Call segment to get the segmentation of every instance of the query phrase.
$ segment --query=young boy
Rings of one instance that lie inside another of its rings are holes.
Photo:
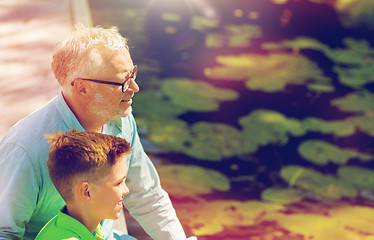
[[[126,175],[126,164],[127,156],[130,152],[130,145],[126,140],[114,136],[90,132],[80,132],[73,130],[62,133],[57,133],[45,136],[51,144],[47,165],[50,177],[52,182],[66,203],[66,206],[53,218],[49,221],[39,233],[35,240],[49,239],[48,240],[69,238],[86,240],[93,239],[103,239],[100,223],[102,219],[117,219],[122,208],[123,208],[122,201],[124,197],[129,191],[125,183]]]

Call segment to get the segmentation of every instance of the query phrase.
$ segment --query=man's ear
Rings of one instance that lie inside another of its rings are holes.
[[[84,181],[80,183],[78,187],[78,196],[81,200],[85,201],[89,201],[91,199],[90,190],[90,184],[86,181]]]
[[[85,94],[87,93],[87,89],[86,82],[80,79],[76,79],[74,82],[74,85],[73,86],[75,89],[79,94]]]

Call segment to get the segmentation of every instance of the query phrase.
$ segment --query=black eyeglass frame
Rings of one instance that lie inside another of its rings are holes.
[[[127,91],[131,83],[131,79],[135,80],[136,78],[139,67],[139,65],[135,65],[133,70],[131,74],[125,78],[124,82],[123,83],[113,82],[109,81],[92,79],[82,78],[77,78],[82,80],[89,81],[104,84],[114,85],[118,86],[122,86],[122,91],[123,93]],[[127,82],[128,82],[126,85],[124,84]],[[73,86],[73,81],[72,84]]]

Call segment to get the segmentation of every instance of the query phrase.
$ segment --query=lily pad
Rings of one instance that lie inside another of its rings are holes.
[[[307,168],[299,166],[291,165],[282,168],[280,172],[281,177],[292,186],[311,192],[330,199],[339,199],[343,197],[353,198],[357,196],[357,189],[352,185],[342,180],[326,174],[322,174],[312,169]]]
[[[279,212],[272,212],[267,215],[263,217],[267,220],[275,220],[282,227],[287,230],[296,234],[300,234],[304,236],[303,240],[304,239],[312,239],[325,240],[329,239],[340,240],[347,239],[345,238],[324,238],[328,232],[333,233],[332,236],[336,236],[336,233],[344,232],[344,226],[340,225],[336,219],[321,215],[300,213],[296,214],[286,214]]]
[[[210,32],[212,33],[207,33],[206,36],[205,44],[207,48],[219,48],[224,47],[226,38],[225,38],[224,34],[215,32]]]
[[[351,121],[343,120],[330,121],[326,121],[322,119],[312,117],[308,117],[310,118],[307,118],[302,121],[302,125],[305,130],[315,132],[320,132],[326,134],[334,134],[335,136],[342,137],[346,137],[351,135],[354,134],[356,129],[354,125]]]
[[[283,205],[262,202],[258,201],[245,201],[245,202],[230,200],[232,201],[225,201],[213,201],[196,204],[190,208],[183,208],[177,211],[180,217],[188,226],[192,230],[193,234],[198,236],[205,235],[210,235],[221,232],[225,227],[238,226],[236,227],[245,226],[249,226],[257,223],[263,220],[263,218],[267,213],[284,209]]]
[[[262,109],[254,111],[249,115],[240,118],[239,121],[243,128],[243,133],[248,140],[259,145],[266,145],[270,143],[274,144],[285,145],[288,141],[289,135],[297,136],[301,136],[306,133],[301,124],[297,119],[287,118],[281,113],[274,111]]]
[[[323,73],[315,63],[300,55],[291,55],[284,53],[275,53],[267,55],[245,54],[234,56],[217,56],[216,61],[224,66],[205,69],[205,75],[210,78],[220,80],[220,79],[229,80],[244,80],[248,88],[252,90],[259,90],[267,92],[276,92],[284,90],[287,85],[322,84],[326,86],[331,86],[330,88],[318,88],[312,87],[312,90],[322,91],[326,90],[331,91],[333,88],[331,84],[330,79],[324,76]]]
[[[279,188],[268,188],[261,193],[261,198],[266,201],[274,203],[284,204],[288,204],[298,202],[302,200],[303,196],[300,191],[290,188],[285,189]]]
[[[369,64],[369,63],[364,65],[347,68],[348,67],[334,67],[335,72],[339,75],[339,79],[341,83],[345,85],[350,87],[359,89],[363,87],[365,85],[369,83],[373,83],[374,81],[374,64]]]
[[[172,22],[180,22],[181,20],[181,16],[179,14],[171,13],[163,13],[162,15],[161,13],[161,18],[163,21]]]
[[[163,94],[168,97],[173,105],[185,108],[186,109],[194,111],[213,111],[218,110],[220,101],[234,100],[239,96],[235,91],[222,89],[217,88],[209,84],[204,82],[187,79],[167,79],[162,82],[161,89]]]
[[[189,128],[185,122],[180,120],[176,120],[172,118],[167,120],[162,120],[155,118],[149,118],[137,117],[138,125],[144,129],[145,129],[147,138],[154,144],[159,147],[160,147],[166,151],[174,152],[183,151],[185,147],[186,143],[193,141],[190,134]],[[164,122],[167,121],[167,124]]]
[[[352,158],[358,159],[364,162],[369,161],[370,161],[374,160],[374,155],[367,153],[360,152],[354,149],[352,149],[346,148],[348,149],[344,149],[345,153],[349,156],[350,159],[354,159]]]
[[[274,211],[270,212],[264,216],[264,219],[268,221],[276,221],[283,228],[293,233],[302,235],[304,239],[327,240],[352,240],[356,239],[363,240],[373,240],[372,229],[369,224],[373,224],[373,213],[374,209],[368,207],[354,206],[336,206],[329,210],[328,215],[322,215],[311,213],[303,213],[289,214],[279,211]]]
[[[374,171],[363,167],[353,166],[345,166],[338,169],[338,173],[339,177],[345,181],[350,183],[356,187],[361,190],[374,190]]]
[[[230,190],[230,182],[228,178],[224,175],[216,171],[207,169],[206,168],[190,165],[162,165],[157,167],[157,170],[160,176],[162,187],[168,192],[177,197],[195,197],[201,194],[209,194],[215,191],[220,191],[225,192]]]
[[[311,49],[323,52],[328,58],[336,64],[333,68],[335,72],[339,75],[339,81],[343,84],[355,88],[360,88],[368,83],[374,82],[374,66],[373,62],[374,50],[366,40],[358,40],[351,38],[347,38],[343,39],[346,48],[332,49],[328,46],[312,38],[298,37],[293,40],[286,40],[279,43],[264,43],[263,47],[270,50],[281,49],[291,49],[295,52],[299,52],[300,49]]]
[[[368,91],[364,91],[364,92],[351,93],[347,95],[344,97],[335,99],[331,101],[331,105],[339,108],[339,110],[346,112],[355,112],[370,111],[374,111],[374,94],[373,94]]]
[[[211,19],[196,15],[193,15],[191,19],[190,27],[191,29],[199,31],[204,32],[211,29],[216,28],[220,25],[219,24],[218,20],[214,19]]]
[[[370,29],[374,30],[374,18],[372,13],[374,12],[374,2],[369,0],[353,1],[339,0],[334,3],[336,8],[340,14],[341,20],[344,26],[348,28],[361,27],[364,25]]]
[[[230,157],[241,154],[253,152],[257,150],[257,145],[246,139],[240,131],[230,125],[204,122],[200,122],[193,125],[191,129],[191,140],[188,147],[183,150],[184,153],[199,159],[212,160],[220,160],[223,158]]]
[[[299,145],[298,150],[299,154],[304,158],[316,164],[321,165],[325,165],[329,162],[333,162],[337,164],[345,164],[349,159],[349,155],[337,146],[327,142],[319,140],[306,140]]]
[[[362,116],[352,117],[351,116],[350,121],[352,121],[354,125],[363,132],[370,136],[374,137],[374,116],[373,112],[367,112],[366,114]]]
[[[154,91],[144,91],[140,94],[135,95],[134,100],[134,113],[138,116],[148,116],[153,118],[151,119],[164,119],[175,118],[180,114],[181,114],[188,110],[185,107],[172,104],[170,101],[163,97],[161,93]]]
[[[257,150],[257,144],[248,141],[240,131],[232,126],[219,123],[199,122],[189,127],[186,122],[180,120],[176,120],[172,118],[168,120],[164,119],[137,117],[138,124],[146,133],[147,138],[154,144],[167,152],[181,152],[197,159],[215,161],[221,161],[222,159],[238,155],[254,152]]]
[[[328,45],[322,43],[316,39],[315,38],[303,37],[301,36],[291,40],[285,40],[277,43],[271,42],[267,42],[262,44],[262,48],[269,50],[290,49],[294,50],[292,51],[297,52],[301,49],[312,49],[321,51],[326,52],[330,51],[330,49]]]
[[[258,25],[248,24],[244,24],[242,25],[228,25],[224,26],[225,32],[225,33],[229,35],[228,40],[228,46],[231,47],[247,47],[251,45],[249,41],[253,38],[258,38],[262,37],[262,32],[259,26]]]

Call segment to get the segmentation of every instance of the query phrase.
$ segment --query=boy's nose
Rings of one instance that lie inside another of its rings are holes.
[[[124,184],[123,191],[123,195],[127,195],[129,193],[129,189],[128,189],[127,185]]]

